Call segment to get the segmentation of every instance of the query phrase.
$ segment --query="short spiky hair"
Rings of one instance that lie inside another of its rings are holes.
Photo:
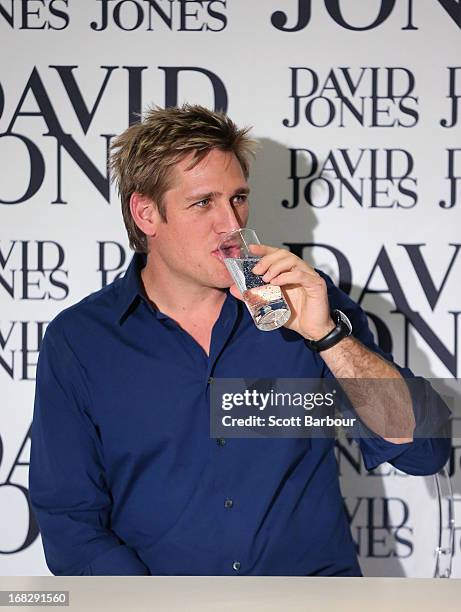
[[[154,200],[163,221],[167,221],[165,206],[163,199],[165,192],[171,187],[172,167],[193,151],[194,155],[188,170],[192,168],[204,158],[210,150],[215,149],[232,152],[236,155],[246,179],[248,178],[250,156],[254,154],[256,142],[247,135],[250,128],[239,129],[223,112],[215,112],[198,105],[185,104],[181,107],[170,107],[163,109],[157,106],[149,109],[142,120],[126,129],[112,144],[111,170],[113,178],[117,183],[122,205],[122,212],[131,248],[138,252],[148,253],[147,237],[135,223],[130,210],[130,196],[136,191]]]

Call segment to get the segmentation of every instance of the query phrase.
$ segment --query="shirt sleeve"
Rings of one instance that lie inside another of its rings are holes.
[[[450,411],[440,396],[434,391],[429,382],[420,377],[416,377],[410,369],[398,366],[391,355],[385,352],[375,343],[373,335],[369,328],[367,314],[344,292],[335,286],[331,278],[321,271],[317,270],[327,284],[330,307],[343,311],[352,322],[353,336],[368,348],[393,364],[404,378],[408,380],[408,386],[412,401],[416,425],[415,434],[413,442],[400,444],[391,443],[372,431],[361,421],[359,427],[365,435],[352,436],[359,445],[366,469],[372,470],[382,463],[387,462],[403,472],[413,475],[429,475],[438,472],[448,460],[451,449],[448,423]],[[328,366],[324,363],[324,377],[334,377]],[[421,432],[431,432],[430,437],[424,436]]]
[[[110,528],[111,498],[105,479],[102,448],[97,429],[89,417],[88,409],[90,405],[88,389],[82,368],[63,332],[59,331],[56,319],[47,326],[38,357],[31,441],[31,452],[29,474],[29,497],[41,532],[47,566],[54,575],[149,575],[149,571],[132,548],[126,545]]]

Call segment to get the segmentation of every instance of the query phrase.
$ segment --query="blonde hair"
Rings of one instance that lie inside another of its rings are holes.
[[[257,142],[248,136],[249,127],[239,129],[225,113],[212,111],[202,106],[185,104],[180,107],[170,107],[163,109],[157,106],[150,108],[140,122],[132,125],[116,138],[111,147],[111,167],[113,179],[117,184],[121,200],[122,213],[131,248],[138,252],[148,253],[147,237],[137,225],[130,212],[130,198],[133,192],[138,192],[150,198],[155,204],[163,221],[168,222],[163,198],[166,191],[171,188],[173,166],[189,154],[194,153],[191,164],[187,169],[191,169],[205,157],[211,149],[216,149],[232,152],[236,155],[246,179],[249,175],[249,166],[250,156],[254,154]]]

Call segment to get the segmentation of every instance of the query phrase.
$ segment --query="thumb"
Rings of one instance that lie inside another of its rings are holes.
[[[235,285],[234,283],[229,289],[230,293],[236,298],[242,301],[243,301],[243,298],[241,293],[237,287],[236,283]]]

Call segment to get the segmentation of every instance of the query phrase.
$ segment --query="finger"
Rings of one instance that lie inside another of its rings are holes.
[[[288,255],[278,255],[278,258],[266,268],[266,262],[270,261],[269,256],[262,259],[263,265],[266,270],[259,270],[259,261],[257,265],[258,267],[255,272],[256,265],[254,266],[253,271],[257,274],[262,275],[263,280],[266,282],[270,282],[274,277],[283,272],[287,272],[291,270],[298,269],[310,275],[314,278],[318,278],[319,276],[315,270],[309,266],[306,262],[288,251]]]
[[[314,276],[299,269],[295,269],[291,271],[282,273],[272,279],[271,284],[281,286],[289,284],[296,284],[304,287],[312,297],[317,297],[326,293],[326,284],[322,277],[319,275]]]
[[[270,247],[266,245],[249,245],[252,247],[264,247],[265,252],[258,263],[252,268],[253,274],[262,275],[268,272],[270,266],[275,262],[280,260],[288,256],[290,257],[292,262],[291,267],[296,266],[317,277],[317,273],[307,262],[285,248],[280,248]],[[255,255],[259,254],[255,248]]]
[[[279,274],[283,272],[288,272],[298,267],[296,259],[291,253],[286,256],[282,257],[270,264],[264,273],[263,272],[262,279],[266,282],[270,282],[271,279],[276,277]]]
[[[252,244],[247,248],[249,248],[251,255],[253,255],[260,258],[260,261],[265,261],[266,258],[277,254],[281,249],[267,245],[259,244]],[[284,248],[283,251],[287,251]]]
[[[271,284],[280,286],[288,284],[304,285],[308,282],[306,278],[307,274],[298,269],[293,269],[293,270],[281,273],[275,277],[271,280]]]
[[[271,251],[267,251],[264,255],[261,250],[261,258],[253,268],[254,273],[259,275],[263,274],[268,270],[269,266],[280,259],[288,256],[293,258],[293,266],[298,258],[297,256],[289,252],[288,250],[280,248],[268,247]],[[259,252],[254,254],[259,255]],[[263,246],[262,244],[257,246]]]
[[[278,248],[263,244],[249,244],[248,246],[249,250],[255,253],[255,254],[262,255],[268,254],[277,250],[278,250]]]
[[[230,293],[235,297],[240,300],[243,301],[243,297],[236,284],[233,284],[229,289]]]

